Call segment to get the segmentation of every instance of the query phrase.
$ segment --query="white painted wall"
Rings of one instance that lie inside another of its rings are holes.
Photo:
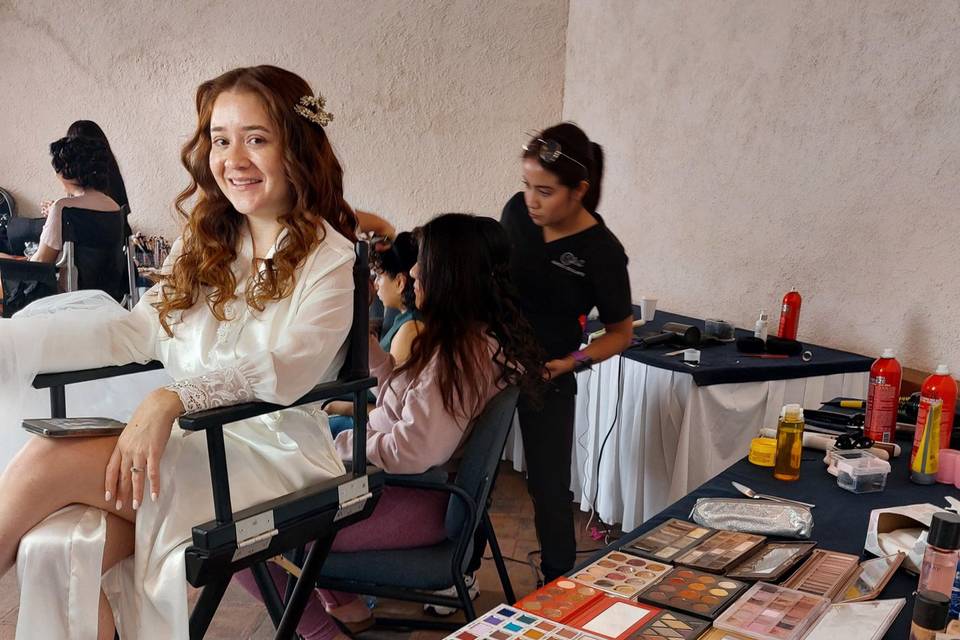
[[[173,197],[186,185],[186,174],[179,162],[179,150],[195,123],[193,100],[197,84],[233,67],[264,63],[277,64],[300,74],[326,96],[336,119],[328,131],[346,171],[347,196],[353,205],[386,213],[403,229],[443,211],[461,210],[496,213],[518,186],[516,159],[524,130],[558,120],[561,110],[567,0],[482,1],[402,0],[336,0],[263,2],[259,0],[156,2],[94,0],[68,5],[50,0],[0,2],[0,76],[4,89],[0,119],[0,185],[12,190],[26,215],[38,215],[38,200],[58,195],[59,188],[49,163],[48,146],[76,119],[93,119],[105,129],[120,163],[131,200],[135,229],[177,236],[179,225],[172,208]]]
[[[769,311],[775,328],[780,297],[794,284],[804,295],[800,339],[871,354],[892,345],[908,366],[931,370],[940,360],[960,369],[960,299],[956,277],[960,269],[960,25],[960,3],[943,1],[758,0],[571,0],[563,116],[579,122],[607,151],[607,172],[600,210],[629,250],[634,294],[658,296],[660,307],[697,316],[721,317],[751,328],[761,307]]]

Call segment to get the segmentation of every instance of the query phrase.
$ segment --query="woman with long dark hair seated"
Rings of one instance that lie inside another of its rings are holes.
[[[108,212],[117,211],[119,216],[120,205],[106,193],[109,187],[109,150],[102,141],[79,137],[65,137],[51,143],[50,148],[52,166],[67,195],[53,202],[46,211],[46,220],[40,238],[38,250],[30,260],[51,263],[56,261],[62,249],[61,227],[62,223],[61,210],[69,207]]]
[[[414,338],[409,358],[402,365],[370,337],[370,369],[380,382],[376,408],[370,413],[366,447],[367,460],[391,474],[417,474],[455,460],[483,406],[505,385],[517,384],[531,392],[540,379],[539,353],[530,327],[523,318],[509,278],[509,242],[503,229],[494,219],[447,213],[432,220],[418,232],[420,249],[417,263],[412,270],[416,304],[424,319],[423,330]],[[387,486],[370,518],[340,531],[332,550],[343,552],[421,547],[436,544],[446,539],[444,519],[449,496],[444,493]],[[310,602],[297,631],[308,640],[343,640],[330,614],[357,632],[372,620],[365,603],[353,596],[321,590],[318,597]],[[345,461],[352,456],[353,431],[336,436],[336,449]],[[242,573],[239,579],[253,595],[260,597],[249,572]],[[283,571],[271,565],[276,581],[280,580]]]
[[[105,191],[120,207],[127,207],[125,217],[129,217],[129,200],[118,162],[104,131],[96,122],[89,120],[78,120],[71,124],[67,132],[67,137],[79,137],[101,141],[107,148],[107,161],[108,185]],[[132,236],[132,231],[127,218],[126,223],[126,237]]]

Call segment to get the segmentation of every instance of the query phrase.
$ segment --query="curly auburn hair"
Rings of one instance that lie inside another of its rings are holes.
[[[191,184],[176,197],[176,210],[188,220],[183,236],[182,251],[175,261],[171,273],[162,278],[162,299],[153,305],[159,310],[159,319],[167,334],[172,336],[171,313],[190,309],[203,296],[216,319],[226,320],[225,305],[236,297],[237,281],[230,267],[236,258],[244,216],[236,211],[217,185],[209,164],[211,146],[210,125],[215,101],[223,93],[229,91],[249,92],[259,97],[278,134],[283,153],[283,164],[294,200],[292,209],[277,219],[286,233],[272,259],[266,260],[266,269],[254,269],[244,300],[249,307],[262,312],[267,302],[284,298],[292,292],[296,274],[307,256],[325,238],[322,225],[324,220],[345,237],[355,241],[356,216],[343,197],[343,170],[322,127],[297,114],[293,109],[301,97],[314,94],[308,83],[296,74],[270,65],[234,69],[200,85],[196,93],[197,125],[195,133],[182,149],[181,160],[191,177]],[[190,215],[184,209],[184,203],[196,196]]]
[[[110,153],[108,147],[101,141],[92,139],[71,137],[67,136],[50,143],[51,163],[54,169],[62,178],[73,181],[85,189],[92,189],[103,192],[109,187],[109,167]]]

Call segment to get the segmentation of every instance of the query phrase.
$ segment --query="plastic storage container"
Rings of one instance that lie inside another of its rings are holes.
[[[857,494],[883,491],[891,468],[888,462],[864,451],[849,452],[845,455],[837,457],[836,467],[837,471],[837,483],[840,487]],[[848,455],[856,453],[861,455]]]

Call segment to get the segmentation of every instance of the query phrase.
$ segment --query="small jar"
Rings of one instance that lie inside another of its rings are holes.
[[[937,633],[946,630],[949,604],[949,600],[943,593],[928,591],[921,591],[917,593],[910,632],[909,640],[935,640]]]

